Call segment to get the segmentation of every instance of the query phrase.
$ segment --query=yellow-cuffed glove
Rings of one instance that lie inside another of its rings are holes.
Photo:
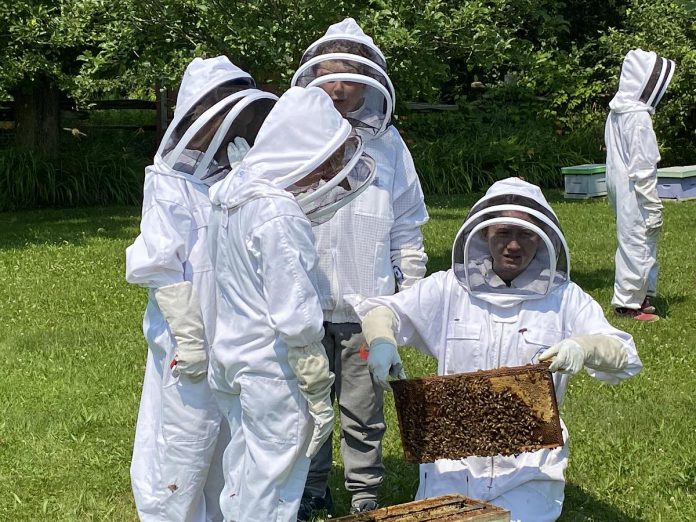
[[[156,289],[154,295],[158,305],[176,341],[176,354],[172,364],[175,373],[188,376],[191,380],[199,380],[206,375],[208,367],[208,357],[205,345],[205,332],[199,298],[191,282],[185,281]]]
[[[609,335],[597,334],[598,335],[577,336],[562,340],[549,348],[540,355],[539,359],[541,362],[553,359],[549,371],[558,371],[562,373],[576,374],[584,367],[600,371],[610,372],[624,369],[628,362],[628,355],[622,342],[617,338]]]
[[[331,390],[334,380],[334,374],[330,372],[328,358],[321,342],[302,347],[290,347],[287,352],[290,365],[299,382],[299,388],[308,403],[310,414],[314,421],[314,428],[311,440],[306,453],[307,457],[312,458],[319,450],[327,439],[331,437],[333,431],[334,413],[331,401]]]

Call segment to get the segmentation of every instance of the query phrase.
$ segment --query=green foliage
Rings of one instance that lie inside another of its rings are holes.
[[[48,158],[30,151],[0,150],[0,211],[50,206],[54,207],[117,204],[136,204],[141,200],[144,162],[131,151],[90,143],[76,143],[65,146],[57,158]]]
[[[626,13],[625,28],[621,30],[612,30],[600,40],[606,55],[607,70],[618,71],[622,57],[631,48],[640,47],[676,61],[676,70],[667,93],[657,108],[654,119],[656,132],[661,142],[661,151],[664,164],[693,164],[696,157],[696,46],[696,13],[688,2],[676,2],[665,0],[634,0]],[[614,87],[618,84],[618,74],[614,73],[608,80]]]
[[[564,182],[559,169],[564,166],[604,161],[603,142],[603,122],[579,126],[566,135],[562,128],[545,119],[536,117],[537,112],[541,111],[539,101],[515,97],[506,102],[491,95],[463,107],[462,111],[437,114],[410,114],[399,118],[398,124],[413,155],[425,194],[452,194],[483,190],[496,180],[511,176],[519,176],[545,187],[559,187]]]

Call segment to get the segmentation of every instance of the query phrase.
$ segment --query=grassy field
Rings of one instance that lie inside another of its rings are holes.
[[[99,209],[53,210],[0,214],[0,485],[0,521],[136,521],[127,473],[146,350],[140,327],[146,292],[127,285],[124,279],[124,249],[138,233],[139,208],[105,208]],[[696,202],[665,205],[665,228],[659,254],[663,269],[657,306],[664,319],[650,325],[608,318],[634,335],[645,369],[641,375],[614,388],[580,375],[572,382],[562,412],[571,434],[572,445],[563,521],[696,521],[696,305]],[[614,220],[606,201],[564,202],[557,191],[549,195],[565,229],[571,250],[572,278],[595,297],[608,313],[613,273]],[[428,198],[431,220],[425,229],[431,271],[448,268],[452,241],[474,197]],[[416,467],[403,462],[393,404],[389,398],[385,459],[387,475],[380,499],[383,505],[410,501],[417,485]],[[408,374],[412,377],[434,373],[434,363],[411,350],[402,350]],[[331,483],[340,513],[345,513],[349,499],[342,486],[342,463],[337,460]]]

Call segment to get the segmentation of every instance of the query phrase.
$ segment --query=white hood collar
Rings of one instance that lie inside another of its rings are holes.
[[[655,52],[648,52],[641,49],[632,49],[626,55],[622,64],[618,91],[609,105],[612,111],[619,113],[642,111],[654,112],[655,108],[665,93],[675,71],[675,65],[674,61],[658,56]]]

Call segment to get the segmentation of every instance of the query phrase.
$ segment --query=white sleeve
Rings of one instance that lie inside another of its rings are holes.
[[[628,159],[628,174],[631,179],[638,180],[644,180],[652,177],[656,177],[657,169],[657,165],[661,159],[659,152],[656,136],[652,126],[652,122],[647,112],[641,119],[634,127],[630,133],[626,147]]]
[[[156,288],[184,281],[184,264],[188,257],[187,241],[191,228],[192,218],[188,210],[178,203],[153,199],[150,206],[143,211],[140,227],[141,233],[126,251],[126,280],[130,283],[150,288]]]
[[[323,337],[323,314],[317,292],[316,271],[317,257],[311,225],[305,217],[283,215],[270,220],[256,230],[252,242],[252,253],[257,259],[265,299],[271,324],[283,341],[289,346],[307,346],[321,341]]]
[[[396,318],[395,336],[398,344],[411,346],[428,355],[438,358],[443,345],[442,340],[444,297],[444,289],[446,272],[439,272],[417,282],[414,286],[394,295],[377,297],[366,299],[356,306],[356,312],[361,320],[372,309],[380,305],[387,306],[394,314]]]
[[[611,384],[616,384],[622,380],[632,377],[639,373],[643,365],[639,358],[635,344],[631,335],[615,328],[608,322],[601,307],[593,298],[580,290],[581,295],[579,295],[580,310],[574,313],[570,335],[574,336],[599,334],[611,336],[621,341],[628,357],[628,363],[623,369],[612,372],[598,371],[586,368],[588,375]]]
[[[647,212],[646,226],[651,229],[662,227],[662,212],[663,206],[657,190],[657,167],[660,157],[655,134],[652,127],[651,121],[647,121],[645,125],[638,125],[633,130],[629,151],[629,177],[634,180],[634,186],[639,203]]]
[[[391,137],[395,140],[396,155],[394,181],[392,192],[392,203],[394,215],[394,222],[390,234],[390,247],[392,264],[400,290],[406,289],[425,276],[427,259],[424,249],[421,227],[429,219],[420,182],[410,152],[395,128]]]

